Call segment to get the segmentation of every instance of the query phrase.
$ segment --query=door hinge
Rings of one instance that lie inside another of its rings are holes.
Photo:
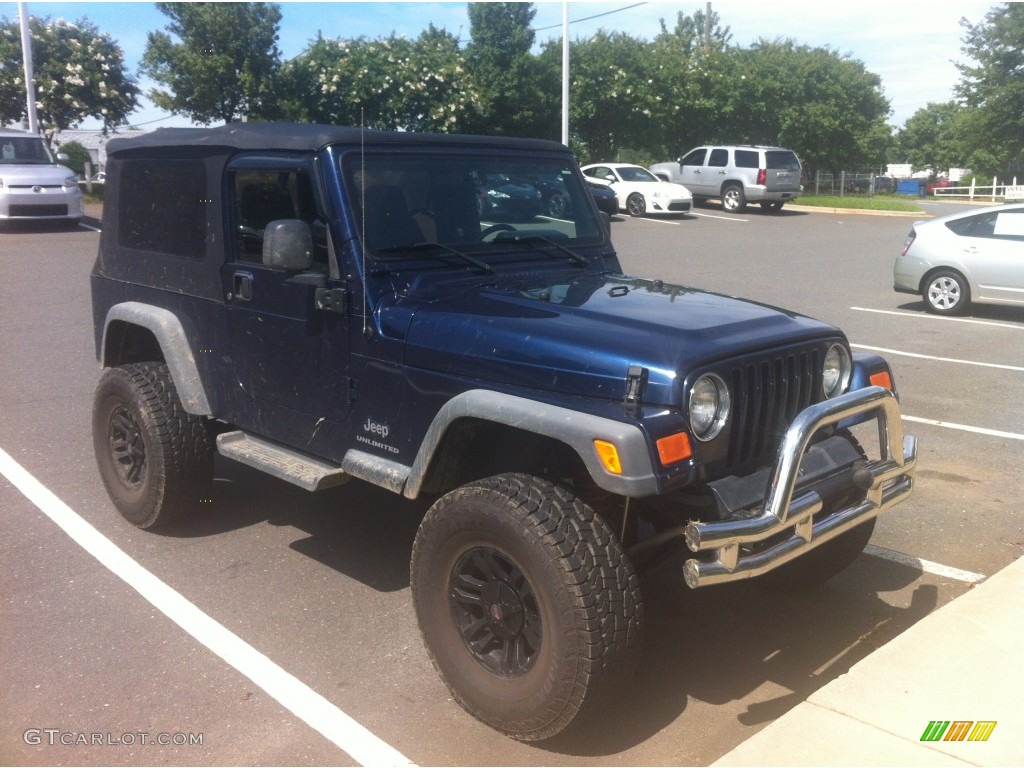
[[[343,288],[318,288],[315,296],[316,304],[316,308],[322,310],[340,314],[347,314],[347,291]]]

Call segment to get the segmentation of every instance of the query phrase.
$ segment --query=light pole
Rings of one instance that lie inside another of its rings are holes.
[[[18,2],[20,25],[27,99],[27,110],[29,131],[34,134],[39,134],[36,107],[31,41],[27,3]]]

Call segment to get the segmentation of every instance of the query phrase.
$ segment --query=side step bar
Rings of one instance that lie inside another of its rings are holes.
[[[241,431],[235,431],[217,435],[217,447],[220,454],[310,491],[315,491],[342,484],[349,479],[349,474],[339,467]]]

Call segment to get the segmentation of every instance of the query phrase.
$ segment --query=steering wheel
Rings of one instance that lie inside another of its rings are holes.
[[[494,224],[487,227],[481,232],[478,238],[480,241],[484,241],[487,236],[500,232],[507,231],[516,231],[515,227],[505,223],[497,223],[499,224]]]

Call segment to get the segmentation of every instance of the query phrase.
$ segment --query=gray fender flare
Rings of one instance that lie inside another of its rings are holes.
[[[105,320],[100,360],[106,366],[108,333],[111,323],[121,322],[146,328],[153,333],[162,351],[170,373],[185,411],[193,415],[210,416],[212,412],[198,370],[188,336],[180,318],[171,311],[138,302],[125,302],[111,306]]]
[[[520,397],[486,390],[470,390],[451,399],[437,413],[424,438],[403,489],[403,496],[417,498],[432,459],[447,429],[460,418],[474,418],[501,424],[557,439],[574,449],[599,487],[618,495],[640,497],[657,493],[658,487],[646,439],[642,431],[634,425]],[[617,446],[622,464],[622,474],[610,474],[602,465],[593,444],[594,439],[607,440]]]

